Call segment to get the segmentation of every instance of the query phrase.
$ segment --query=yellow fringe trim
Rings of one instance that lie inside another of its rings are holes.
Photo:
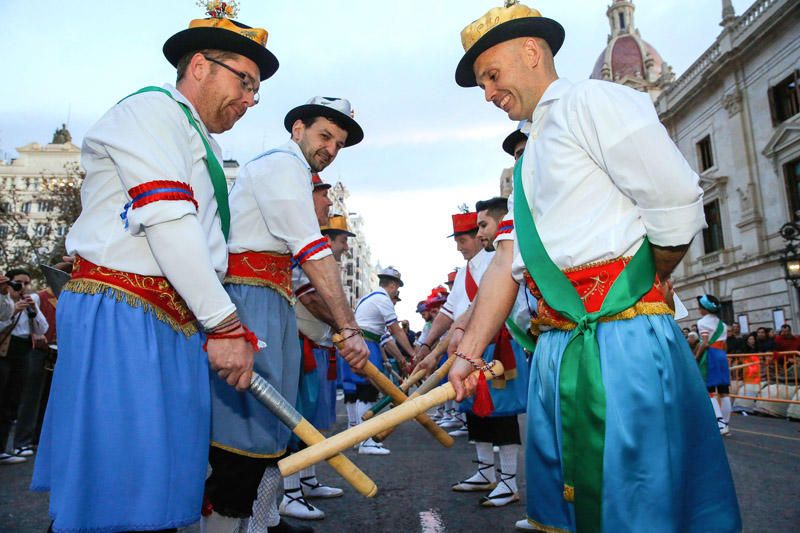
[[[574,487],[570,485],[565,484],[563,490],[563,495],[564,499],[568,502],[574,502]]]
[[[625,265],[631,260],[632,256],[623,256],[625,257],[596,261],[587,263],[573,267],[566,268],[561,270],[562,273],[570,273],[608,265],[617,262],[621,260]]]
[[[641,315],[673,315],[674,313],[670,307],[666,303],[660,302],[638,302],[632,306],[614,315],[599,318],[599,322],[604,323],[622,320],[628,320]],[[539,333],[539,326],[548,326],[557,329],[568,331],[575,329],[576,324],[570,321],[564,320],[559,320],[547,317],[531,319],[532,329]]]
[[[542,531],[545,533],[571,533],[569,530],[545,525],[538,522],[527,516],[527,521],[538,530]]]
[[[95,280],[81,278],[83,279],[72,279],[65,284],[64,289],[74,293],[94,295],[99,294],[113,297],[119,302],[123,301],[128,305],[134,308],[141,308],[144,312],[154,314],[158,320],[165,323],[178,332],[183,334],[188,338],[198,333],[199,329],[195,321],[183,324],[179,323],[161,308],[144,299],[140,296],[124,289]]]
[[[285,288],[273,282],[254,277],[232,276],[225,276],[223,284],[234,284],[252,286],[271,288],[277,292],[288,301],[291,306],[295,306],[296,299],[292,296],[288,296],[285,291]]]
[[[286,451],[285,449],[277,453],[273,454],[258,454],[242,450],[232,447],[221,444],[217,442],[211,441],[211,446],[239,455],[254,458],[264,459],[271,458],[277,458],[285,455]]]

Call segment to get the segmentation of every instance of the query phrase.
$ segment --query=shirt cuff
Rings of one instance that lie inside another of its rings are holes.
[[[312,238],[306,240],[305,242],[293,256],[293,263],[297,266],[302,266],[307,260],[318,260],[332,254],[327,237],[317,235]]]
[[[445,306],[444,306],[440,309],[440,313],[442,313],[447,317],[453,320],[454,318],[453,312]]]
[[[702,197],[694,203],[684,206],[661,209],[648,209],[638,208],[651,243],[657,246],[680,246],[689,244],[696,234],[706,227],[703,202]]]
[[[316,290],[311,283],[308,283],[303,285],[295,290],[295,297],[299,298],[307,294],[313,293]]]

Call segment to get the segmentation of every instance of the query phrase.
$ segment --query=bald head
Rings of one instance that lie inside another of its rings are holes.
[[[484,90],[486,100],[506,112],[511,120],[529,119],[546,88],[557,78],[552,52],[545,40],[537,37],[522,37],[503,42],[488,49],[478,56],[473,66],[478,85]]]

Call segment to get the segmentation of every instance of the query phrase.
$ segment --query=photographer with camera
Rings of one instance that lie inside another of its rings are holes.
[[[36,295],[27,294],[31,281],[30,273],[20,269],[11,269],[5,274],[7,291],[14,305],[12,315],[4,320],[0,320],[0,465],[20,463],[26,461],[25,457],[6,453],[6,447],[11,427],[17,415],[21,395],[24,388],[27,375],[28,356],[36,341],[41,340],[48,329],[47,321],[39,309]]]
[[[0,321],[6,320],[13,315],[14,309],[14,303],[9,294],[8,278],[0,274]]]

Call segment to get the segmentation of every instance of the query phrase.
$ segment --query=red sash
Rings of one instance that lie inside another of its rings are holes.
[[[328,348],[328,362],[327,381],[335,381],[337,378],[337,360],[336,353],[335,349],[331,347],[332,348]]]
[[[280,254],[268,252],[245,252],[241,253],[229,254],[228,261],[228,270],[225,283],[270,287],[286,298],[292,304],[293,300],[291,282],[291,263],[292,259],[289,254]]]
[[[470,270],[469,261],[467,263],[465,281],[465,287],[466,293],[471,304],[472,303],[478,291],[478,285],[472,275]]]
[[[515,356],[511,342],[511,337],[507,328],[503,326],[493,340],[494,346],[493,359],[498,360],[502,363],[504,370],[503,374],[495,384],[494,380],[492,385],[496,388],[503,388],[505,380],[515,379],[517,373],[516,368],[516,361]]]
[[[118,299],[123,299],[131,306],[143,308],[154,313],[158,319],[168,324],[176,330],[190,336],[198,331],[195,318],[183,299],[164,276],[146,276],[117,270],[97,265],[80,256],[76,256],[70,281],[63,288],[71,292],[87,294],[97,294],[109,291],[117,294]]]
[[[299,337],[302,344],[302,352],[303,356],[302,360],[304,373],[309,373],[314,371],[317,367],[314,355],[313,350],[318,347],[313,341],[301,333],[299,333]]]

